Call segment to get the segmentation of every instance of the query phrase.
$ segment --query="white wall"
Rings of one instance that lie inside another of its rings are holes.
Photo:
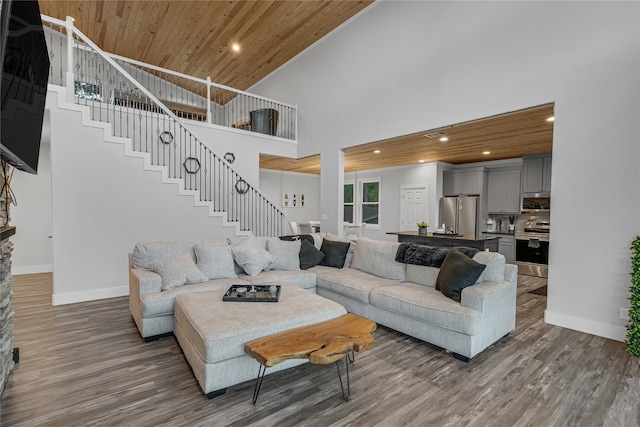
[[[127,255],[137,242],[185,239],[212,239],[235,235],[235,227],[224,227],[221,218],[209,218],[207,208],[194,206],[194,199],[190,196],[180,196],[176,185],[161,183],[161,173],[143,170],[143,159],[124,156],[124,145],[105,142],[102,129],[83,126],[79,112],[67,109],[75,107],[63,103],[59,105],[57,88],[50,86],[46,107],[51,117],[51,183],[54,268],[54,305],[124,295],[128,295]]]
[[[11,187],[17,201],[17,206],[11,206],[11,225],[15,226],[17,232],[12,238],[14,245],[14,251],[12,255],[12,275],[52,272],[53,266],[52,231],[51,208],[51,181],[50,158],[50,146],[47,142],[40,145],[40,152],[38,166],[38,174],[34,175],[15,169],[11,183]]]
[[[428,185],[428,216],[426,220],[433,230],[437,222],[439,202],[442,192],[438,193],[438,176],[442,179],[442,174],[438,175],[438,162],[433,162],[410,166],[395,167],[348,173],[344,177],[345,181],[355,181],[357,186],[358,179],[377,177],[381,178],[380,205],[380,229],[365,228],[363,236],[371,239],[397,241],[397,235],[388,235],[385,233],[399,230],[401,217],[401,187],[409,185],[424,184]]]
[[[320,220],[320,176],[318,175],[299,173],[260,169],[260,191],[264,193],[268,198],[277,203],[277,206],[282,207],[282,194],[287,193],[290,198],[296,193],[298,201],[297,207],[289,207],[285,209],[287,224],[289,221],[304,222]],[[302,208],[299,202],[301,193],[305,196],[305,204]],[[287,225],[287,234],[290,230]]]
[[[275,99],[294,100],[299,104],[299,156],[321,153],[323,158],[322,209],[331,212],[339,210],[341,175],[325,168],[325,158],[334,159],[341,148],[507,112],[555,101],[552,194],[552,235],[547,322],[621,340],[625,334],[624,321],[619,318],[619,308],[628,307],[629,265],[629,244],[640,231],[640,178],[637,165],[640,158],[639,100],[640,86],[640,2],[446,2],[380,1],[253,87],[253,91]],[[599,220],[611,220],[612,228],[593,227]],[[337,214],[329,218],[337,224]]]

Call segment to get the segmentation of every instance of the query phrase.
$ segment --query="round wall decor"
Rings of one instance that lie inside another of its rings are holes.
[[[233,163],[235,160],[235,155],[233,154],[234,153],[228,152],[224,155],[224,159],[229,163]]]
[[[173,136],[171,132],[167,131],[163,131],[159,136],[160,141],[165,144],[170,144],[173,140]]]
[[[184,161],[183,165],[187,173],[191,174],[195,174],[196,173],[200,170],[201,166],[200,162],[197,158],[193,157],[189,157]]]
[[[248,192],[249,188],[249,184],[243,179],[239,179],[236,183],[235,185],[236,191],[240,194],[244,194]]]

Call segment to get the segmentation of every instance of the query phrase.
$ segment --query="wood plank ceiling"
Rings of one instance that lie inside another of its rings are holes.
[[[370,4],[373,0],[342,1],[338,0],[240,1],[90,0],[39,0],[41,13],[63,20],[72,15],[77,27],[105,51],[204,79],[209,75],[214,82],[243,90],[249,88]],[[552,104],[504,115],[417,133],[345,149],[345,168],[347,172],[433,161],[437,160],[457,164],[517,157],[524,155],[551,151],[553,124],[545,120],[554,113]],[[320,157],[314,156],[298,160],[261,154],[260,166],[263,168],[320,174]],[[448,132],[449,141],[445,144],[423,135],[440,131]],[[241,47],[238,53],[231,49],[235,42]],[[483,155],[482,151],[491,151],[490,155]]]
[[[525,155],[552,152],[553,122],[546,120],[553,116],[553,103],[440,128],[433,129],[357,146],[345,148],[344,171],[349,172],[438,161],[454,164],[461,164],[521,157]],[[298,159],[294,159],[262,154],[260,160],[260,168],[315,174],[320,174],[320,155]],[[447,142],[440,142],[440,132],[446,133]]]
[[[212,81],[242,90],[247,89],[369,5],[374,0],[333,1],[292,1],[228,1],[98,0],[39,0],[41,13],[64,21],[67,15],[74,18],[75,26],[105,51],[203,79],[210,75]],[[240,46],[239,53],[232,50],[234,42]]]

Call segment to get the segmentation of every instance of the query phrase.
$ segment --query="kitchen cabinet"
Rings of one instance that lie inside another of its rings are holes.
[[[523,182],[522,189],[523,193],[550,193],[551,187],[551,173],[552,157],[550,153],[549,154],[528,156],[523,157]]]
[[[481,195],[483,184],[484,172],[479,170],[477,171],[446,171],[443,175],[443,192],[444,196],[473,195]]]
[[[506,263],[513,264],[515,261],[515,254],[516,250],[515,237],[513,234],[495,233],[488,233],[486,232],[482,234],[486,237],[494,237],[499,238],[498,243],[498,247],[497,252],[505,256]]]
[[[489,213],[502,213],[506,214],[519,213],[521,209],[521,169],[515,169],[517,170],[491,171],[488,174],[488,179],[487,200]]]

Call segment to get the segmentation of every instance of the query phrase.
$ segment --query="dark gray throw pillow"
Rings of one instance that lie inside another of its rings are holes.
[[[461,302],[461,293],[463,289],[474,284],[487,266],[477,262],[465,255],[454,249],[450,249],[443,262],[436,280],[436,289],[440,290],[444,295],[458,302]]]
[[[321,263],[321,265],[333,267],[338,268],[343,268],[348,251],[350,246],[350,242],[342,242],[330,240],[324,238],[320,250],[325,254],[325,258]]]
[[[291,235],[279,236],[279,239],[285,241],[297,241],[306,240],[310,242],[312,244],[314,244],[314,237],[308,234],[301,234],[299,235]]]
[[[307,240],[302,240],[301,245],[299,257],[300,259],[300,269],[305,270],[317,265],[321,263],[326,255],[319,250],[311,243]]]

